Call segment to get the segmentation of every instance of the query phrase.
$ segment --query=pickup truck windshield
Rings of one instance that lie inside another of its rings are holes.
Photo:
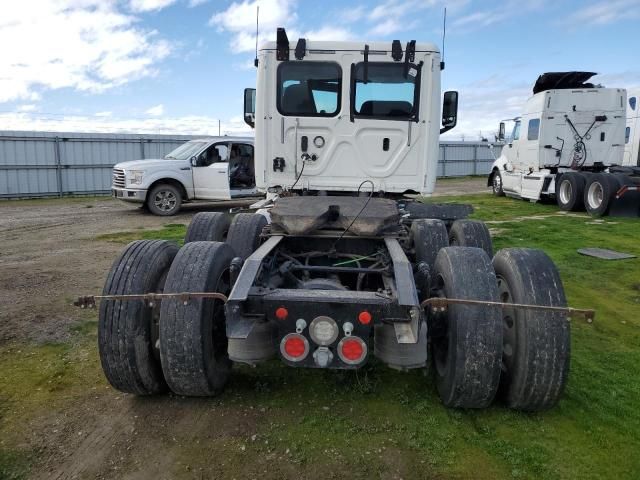
[[[186,160],[193,156],[206,146],[209,142],[201,141],[190,141],[178,147],[163,158],[167,159]]]

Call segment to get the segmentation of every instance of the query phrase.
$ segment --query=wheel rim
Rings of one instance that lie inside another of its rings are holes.
[[[598,209],[602,205],[604,198],[604,190],[601,183],[597,181],[595,181],[590,184],[587,194],[587,200],[590,208],[594,209]]]
[[[499,193],[501,189],[501,178],[500,174],[495,174],[493,177],[493,188],[495,193]]]
[[[573,195],[571,182],[567,180],[565,180],[561,182],[559,194],[560,195],[560,199],[563,204],[568,204],[570,201]]]
[[[154,198],[154,205],[160,210],[166,212],[172,211],[176,207],[177,203],[177,198],[175,194],[171,191],[167,190],[162,190],[157,192]]]
[[[502,370],[508,372],[512,370],[512,366],[515,358],[516,336],[515,309],[506,307],[502,309],[503,323],[503,349]],[[512,295],[507,282],[501,276],[497,277],[500,301],[504,303],[513,303]]]

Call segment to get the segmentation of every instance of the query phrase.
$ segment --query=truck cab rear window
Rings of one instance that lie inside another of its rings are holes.
[[[338,64],[327,62],[285,62],[278,67],[278,110],[282,115],[291,116],[334,116],[340,111],[341,98],[342,71]]]
[[[365,75],[365,63],[358,63],[355,68],[355,78],[353,88],[355,89],[353,110],[356,116],[383,119],[402,120],[413,119],[417,117],[419,66],[409,64],[405,75],[405,63],[384,63],[368,62]]]

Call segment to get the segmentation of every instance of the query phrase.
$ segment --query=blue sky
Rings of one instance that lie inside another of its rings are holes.
[[[595,80],[607,86],[640,88],[640,0],[493,0],[363,0],[359,1],[263,0],[23,0],[3,5],[0,26],[0,130],[117,131],[157,133],[217,134],[219,119],[224,134],[247,131],[241,120],[242,88],[255,85],[255,70],[252,66],[256,4],[261,6],[261,39],[274,39],[276,26],[286,26],[291,40],[300,35],[317,40],[414,40],[441,43],[443,7],[448,6],[446,54],[443,88],[460,90],[460,124],[448,137],[472,139],[495,132],[499,119],[517,115],[537,76],[546,71],[580,69],[602,73]]]

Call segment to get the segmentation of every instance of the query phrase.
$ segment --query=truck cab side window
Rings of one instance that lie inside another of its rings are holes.
[[[637,102],[637,97],[633,96],[635,97],[630,97],[628,101],[629,103],[630,108],[634,111],[636,110]]]
[[[334,116],[339,112],[341,103],[341,94],[342,72],[339,65],[329,62],[285,62],[278,67],[278,111],[284,116],[312,116],[327,117]]]
[[[198,160],[198,166],[205,167],[209,166],[215,163],[228,162],[228,153],[229,149],[227,144],[217,144],[211,146],[199,155]]]
[[[527,140],[531,141],[534,140],[538,140],[539,136],[540,124],[540,119],[530,119],[528,125],[528,129]]]
[[[514,126],[511,138],[512,141],[517,140],[519,140],[520,134],[521,121],[516,121],[514,125]]]

